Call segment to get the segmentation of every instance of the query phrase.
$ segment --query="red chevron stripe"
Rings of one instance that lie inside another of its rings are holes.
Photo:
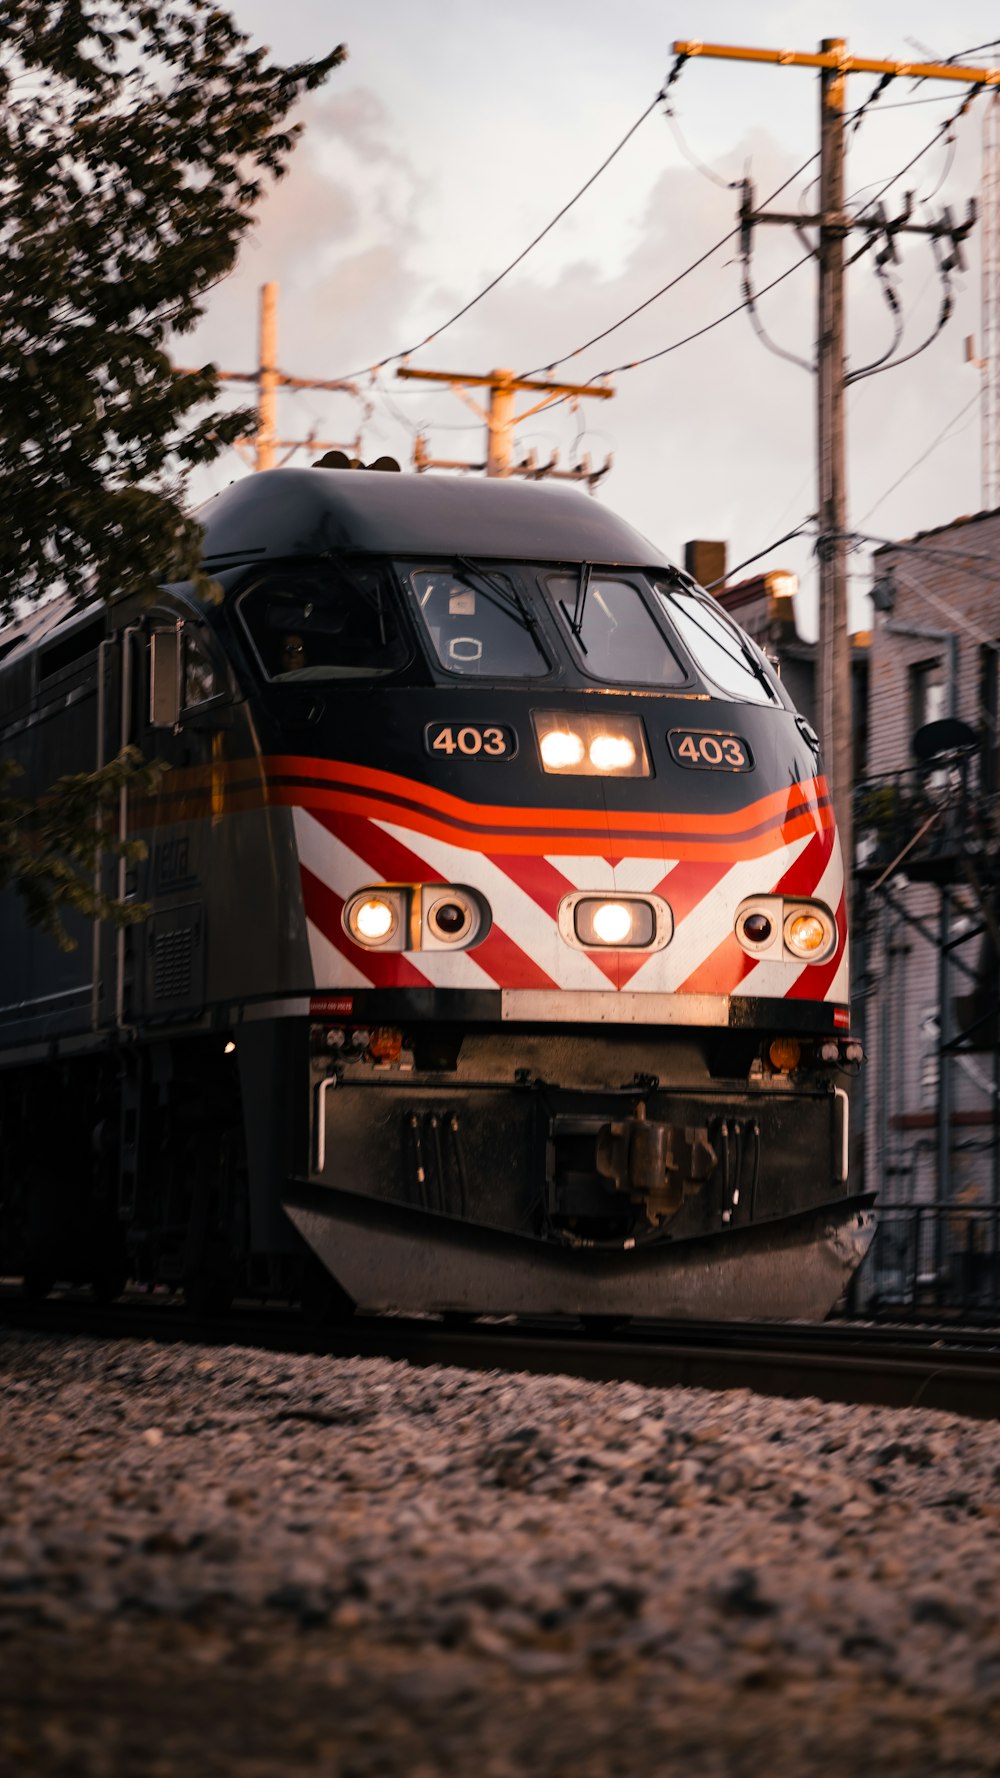
[[[317,814],[315,818],[344,842],[382,881],[400,883],[447,881],[441,873],[373,822],[357,817],[331,817]],[[490,933],[472,952],[475,962],[500,986],[510,988],[552,988],[558,985],[507,933],[495,918]],[[334,935],[327,933],[333,942],[338,942]]]
[[[654,893],[666,900],[672,911],[675,928],[703,900],[705,896],[722,878],[730,867],[728,863],[681,862],[657,884]],[[633,953],[623,952],[619,986],[624,988],[648,958],[648,953]]]
[[[677,989],[679,993],[731,994],[755,964],[756,958],[748,956],[731,930],[726,937]]]
[[[668,902],[673,912],[675,927],[687,916],[723,878],[730,867],[728,862],[682,861],[659,882],[655,892]]]
[[[753,968],[758,960],[743,949],[731,931],[713,953],[680,985],[678,992],[697,993],[731,993]],[[770,893],[808,898],[814,895],[833,849],[834,833],[817,834],[798,858],[793,861]],[[805,965],[784,996],[811,999],[822,999],[835,970],[821,983],[826,966]]]
[[[332,889],[300,864],[305,913],[336,949],[346,956],[348,941],[340,923],[344,902]],[[375,987],[426,987],[432,984],[402,953],[381,953],[353,947],[352,961],[364,972]],[[336,987],[338,983],[317,983],[318,988]]]
[[[531,897],[550,919],[555,920],[558,905],[564,896],[573,892],[575,886],[543,857],[529,858],[505,854],[491,859],[492,863],[515,881],[522,890]],[[616,952],[592,950],[586,953],[614,987],[620,986]]]
[[[800,896],[805,899],[814,896],[833,851],[836,837],[833,829],[817,833],[798,858],[794,860],[775,887],[773,893],[791,896]]]

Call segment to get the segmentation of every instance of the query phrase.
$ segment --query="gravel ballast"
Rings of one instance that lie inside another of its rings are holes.
[[[462,1774],[462,1778],[674,1772],[780,1778],[782,1774],[995,1774],[1000,1744],[1000,1460],[994,1424],[938,1414],[546,1378],[215,1348],[58,1340],[0,1330],[0,1775],[21,1778],[216,1778]]]

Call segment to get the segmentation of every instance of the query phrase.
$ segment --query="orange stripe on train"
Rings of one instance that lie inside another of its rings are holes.
[[[274,778],[314,779],[339,782],[395,799],[418,803],[448,818],[473,825],[557,828],[561,826],[604,828],[609,821],[629,830],[657,831],[667,821],[672,831],[702,834],[707,824],[716,832],[740,833],[770,821],[778,821],[805,807],[816,809],[829,801],[829,790],[824,777],[793,783],[728,813],[713,814],[614,809],[541,808],[471,803],[427,783],[377,769],[328,759],[277,755],[264,760],[273,787]],[[307,794],[298,799],[307,804]]]

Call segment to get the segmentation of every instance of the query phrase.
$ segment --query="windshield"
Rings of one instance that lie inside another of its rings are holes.
[[[408,575],[422,623],[437,660],[448,672],[469,677],[532,678],[547,675],[550,669],[518,591],[508,576],[493,568],[479,568],[469,564],[459,569],[447,568],[414,570]]]
[[[270,575],[255,583],[239,600],[240,615],[266,677],[277,682],[300,682],[384,676],[406,663],[410,650],[377,571],[364,564],[350,571],[325,563]]]
[[[709,680],[726,693],[741,700],[764,704],[781,702],[771,684],[763,658],[750,640],[724,615],[707,595],[681,585],[655,582],[655,591],[697,666]]]
[[[663,686],[684,684],[689,676],[668,644],[637,585],[631,580],[599,571],[588,572],[586,563],[577,575],[552,575],[546,585],[588,675],[610,683]]]

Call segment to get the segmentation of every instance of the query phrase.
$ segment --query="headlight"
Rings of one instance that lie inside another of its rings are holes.
[[[357,904],[353,911],[353,924],[360,937],[371,943],[381,943],[393,933],[397,924],[397,915],[395,909],[387,902],[376,896]]]
[[[463,950],[483,941],[491,930],[492,914],[486,898],[469,886],[437,883],[400,886],[376,885],[359,890],[345,902],[341,924],[354,942],[364,948],[397,951]]]
[[[607,718],[602,716],[533,712],[532,716],[544,772],[570,775],[648,777],[651,771],[642,722],[638,717]]]
[[[659,896],[624,894],[617,896],[603,896],[577,892],[567,897],[559,904],[558,922],[561,935],[567,943],[578,949],[614,948],[623,949],[660,950],[669,942],[674,929],[671,908]]]
[[[409,948],[409,891],[404,888],[381,886],[360,890],[346,902],[341,923],[354,942],[367,949],[403,950]]]
[[[594,904],[583,903],[577,910],[577,932],[581,931],[581,924],[590,924],[593,936],[601,943],[607,945],[621,945],[632,941],[634,920],[633,912],[625,903],[607,902]]]
[[[579,735],[564,729],[554,728],[540,738],[540,751],[545,770],[552,771],[571,769],[580,765],[584,758],[585,749],[583,741]]]
[[[628,772],[635,762],[636,751],[632,741],[625,735],[603,733],[596,736],[590,744],[589,753],[590,762],[598,772]]]

